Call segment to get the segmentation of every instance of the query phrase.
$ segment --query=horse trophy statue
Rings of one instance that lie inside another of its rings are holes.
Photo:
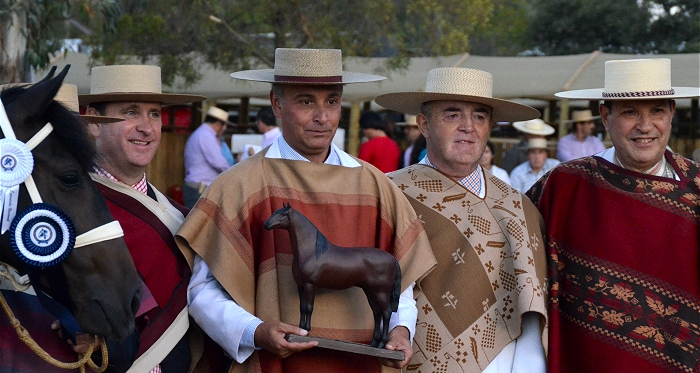
[[[12,352],[23,348],[20,339],[47,362],[46,357],[26,340],[26,332],[14,316],[3,294],[10,300],[40,299],[42,306],[59,320],[71,338],[76,332],[92,334],[115,340],[121,340],[132,334],[135,327],[135,315],[140,305],[141,284],[123,237],[121,228],[111,215],[107,205],[88,174],[94,164],[95,148],[80,118],[53,99],[68,71],[68,66],[54,78],[55,66],[43,81],[30,85],[19,85],[3,88],[0,94],[0,214],[2,218],[0,244],[0,300],[20,338],[2,338],[0,356],[0,369],[21,370],[13,367]],[[84,370],[86,362],[92,363],[88,352],[81,360],[80,370]],[[50,371],[48,364],[46,368],[32,367],[38,371]],[[102,369],[93,363],[90,367],[95,370]],[[30,312],[17,309],[18,314]],[[53,310],[46,308],[49,303]]]
[[[311,316],[313,309],[315,288],[321,288],[341,290],[356,286],[362,289],[368,300],[375,322],[373,337],[371,347],[383,348],[388,340],[389,323],[392,312],[397,312],[401,286],[401,271],[398,261],[388,252],[372,247],[339,247],[328,241],[309,219],[286,203],[283,207],[274,212],[263,225],[267,230],[276,229],[286,229],[289,233],[293,253],[292,274],[298,288],[300,303],[300,329],[311,330]]]

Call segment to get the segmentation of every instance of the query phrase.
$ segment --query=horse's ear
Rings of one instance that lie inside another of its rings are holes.
[[[283,202],[283,206],[284,208],[288,208],[290,207],[289,203],[287,203]]]
[[[56,77],[52,77],[57,67],[53,66],[49,73],[44,79],[28,88],[26,92],[6,107],[10,122],[17,125],[24,123],[29,118],[36,118],[45,112],[60,88],[71,65],[67,65]]]

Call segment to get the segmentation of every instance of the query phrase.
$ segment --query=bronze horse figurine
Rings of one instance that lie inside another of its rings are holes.
[[[43,81],[29,86],[14,86],[0,91],[0,97],[16,139],[25,143],[50,122],[53,129],[31,152],[34,164],[31,174],[42,201],[54,205],[71,219],[77,236],[114,221],[106,203],[87,172],[93,170],[95,150],[81,119],[53,99],[61,86],[68,71],[68,66],[54,78],[55,66]],[[135,315],[139,308],[141,285],[132,259],[122,236],[91,243],[74,249],[58,266],[62,267],[68,292],[69,304],[63,304],[74,317],[83,332],[117,340],[123,339],[133,332],[135,325]],[[29,269],[14,253],[8,231],[0,237],[0,261],[9,264],[23,274]],[[53,298],[57,291],[51,287],[56,280],[43,272],[32,285],[37,292],[42,291]],[[16,211],[20,211],[34,203],[29,194],[26,184],[20,184]],[[0,138],[11,138],[10,134],[2,132]]]
[[[397,312],[401,286],[401,271],[398,261],[388,252],[372,247],[339,247],[328,241],[312,222],[301,213],[291,208],[289,204],[283,204],[283,208],[278,209],[267,220],[264,225],[267,230],[276,229],[286,229],[289,233],[293,254],[292,273],[298,288],[300,303],[300,328],[307,330],[311,329],[311,315],[313,311],[315,288],[344,289],[356,286],[362,289],[367,298],[374,317],[375,326],[371,346],[381,348],[387,343],[389,323],[392,312]]]

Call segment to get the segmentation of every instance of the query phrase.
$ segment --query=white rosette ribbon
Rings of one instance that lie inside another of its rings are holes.
[[[9,228],[16,214],[18,201],[19,187],[31,174],[33,169],[34,161],[31,151],[27,145],[19,140],[8,138],[0,139],[0,210],[2,213],[2,222],[0,230],[0,234],[4,234]]]

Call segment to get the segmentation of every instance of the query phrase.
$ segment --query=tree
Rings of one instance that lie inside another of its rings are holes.
[[[696,0],[629,0],[607,1],[573,0],[531,0],[530,24],[527,34],[532,43],[531,47],[545,54],[560,55],[582,53],[589,53],[595,50],[606,52],[629,53],[679,53],[700,51],[700,3]]]
[[[177,82],[187,85],[197,80],[198,64],[205,62],[230,70],[258,67],[271,67],[276,47],[341,48],[345,56],[377,56],[390,57],[388,69],[406,66],[409,57],[454,54],[468,51],[470,37],[475,30],[488,22],[493,8],[490,0],[360,0],[349,2],[340,2],[333,0],[196,0],[189,2],[174,0],[147,1],[143,0],[122,0],[122,14],[112,28],[105,28],[91,36],[87,41],[93,49],[93,57],[103,63],[121,63],[126,56],[133,56],[145,62],[156,55],[163,70],[164,84],[171,84]]]
[[[646,6],[651,9],[653,15],[649,30],[649,47],[650,51],[661,53],[696,53],[700,52],[700,2],[696,0],[656,0],[647,2]]]
[[[649,17],[648,10],[638,4],[637,0],[597,1],[583,0],[531,0],[532,10],[530,14],[530,26],[528,30],[528,37],[533,43],[535,48],[547,55],[561,55],[583,53],[589,53],[595,50],[607,52],[636,53],[645,51],[646,33]]]
[[[24,82],[29,81],[31,68],[44,68],[49,65],[51,56],[62,51],[65,39],[83,36],[91,33],[90,26],[107,22],[116,12],[118,5],[115,0],[0,0],[0,83]]]
[[[527,0],[493,0],[494,9],[493,14],[488,24],[483,24],[475,30],[470,40],[472,54],[490,56],[514,56],[527,49],[528,44],[526,37],[526,33],[528,26],[528,5]]]

